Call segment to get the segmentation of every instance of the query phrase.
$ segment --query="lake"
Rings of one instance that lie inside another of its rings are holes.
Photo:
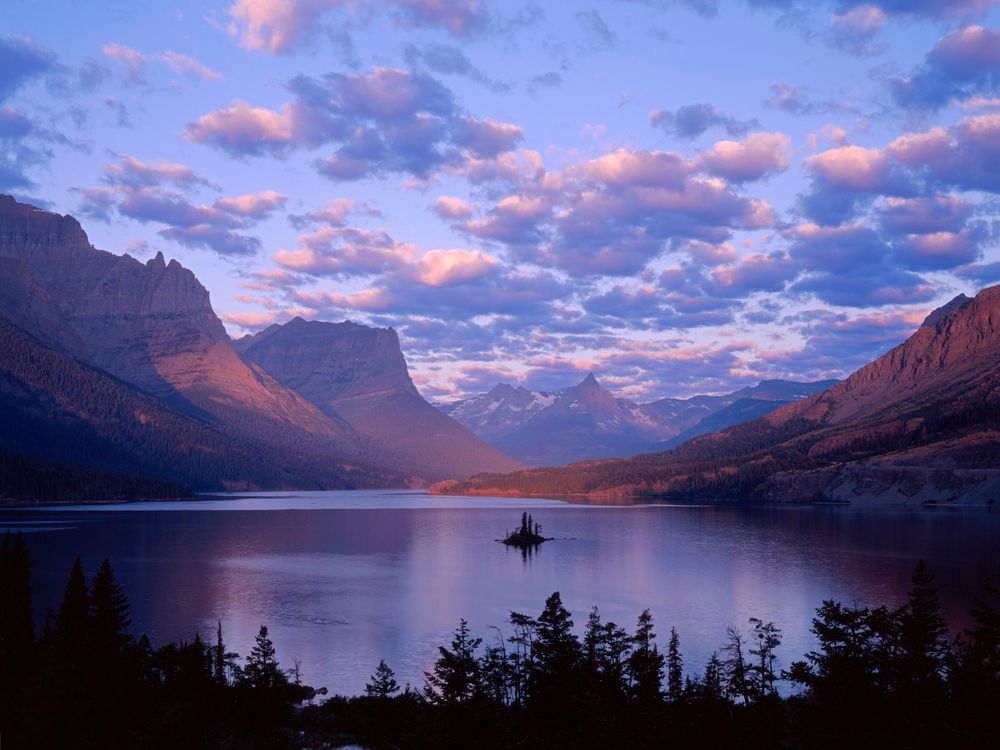
[[[343,693],[357,694],[382,657],[396,670],[400,683],[423,684],[422,676],[463,616],[476,634],[490,640],[513,609],[537,616],[547,595],[558,589],[580,630],[592,605],[598,605],[604,618],[632,628],[641,609],[651,608],[662,646],[675,625],[687,667],[697,671],[724,640],[726,625],[744,626],[751,615],[772,620],[785,632],[779,653],[784,664],[811,648],[810,619],[824,598],[868,604],[902,603],[916,559],[925,558],[940,587],[947,617],[956,628],[967,623],[967,610],[988,576],[1000,571],[1000,514],[977,510],[853,510],[849,507],[745,508],[679,505],[576,505],[553,500],[440,497],[412,491],[235,494],[201,501],[0,510],[0,529],[24,529],[33,555],[36,621],[40,626],[46,609],[57,605],[74,557],[80,555],[89,578],[107,555],[130,598],[134,632],[149,634],[155,644],[200,634],[211,641],[221,619],[228,645],[245,656],[261,623],[268,625],[284,667],[299,659],[305,683]],[[553,539],[528,558],[494,541],[519,523],[521,510],[528,510]]]

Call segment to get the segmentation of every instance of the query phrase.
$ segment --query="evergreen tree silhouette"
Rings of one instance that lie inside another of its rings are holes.
[[[936,588],[923,560],[918,560],[911,582],[912,587],[907,596],[907,602],[899,612],[900,642],[901,651],[900,676],[904,687],[919,690],[934,690],[941,685],[944,669],[944,659],[948,648],[946,624],[942,616]]]
[[[128,628],[130,624],[128,599],[116,580],[109,560],[105,558],[92,580],[89,601],[91,616],[91,624],[95,648],[100,652],[116,652],[121,650],[129,640]]]
[[[275,647],[268,634],[267,626],[261,625],[255,640],[255,644],[246,660],[242,675],[244,683],[251,687],[265,689],[273,689],[287,685],[287,680],[277,661]]]
[[[78,556],[75,561],[65,588],[62,602],[59,607],[56,622],[56,636],[64,649],[79,656],[83,653],[88,638],[89,622],[89,598],[87,586],[80,558]]]
[[[432,672],[425,673],[425,694],[432,703],[440,705],[459,705],[471,702],[479,696],[481,687],[479,665],[475,653],[483,639],[471,637],[467,620],[461,619],[451,642],[451,650],[443,646],[438,647],[439,655]]]
[[[672,627],[666,662],[667,676],[667,693],[670,701],[675,703],[683,697],[683,661],[679,646],[679,637],[676,629]]]
[[[634,649],[630,658],[630,671],[632,682],[632,690],[636,699],[642,703],[658,702],[662,697],[662,688],[665,660],[654,641],[656,637],[652,614],[647,608],[638,616],[636,633],[633,637]]]
[[[365,692],[369,697],[380,698],[388,698],[400,690],[399,686],[395,678],[395,673],[386,663],[383,658],[379,663],[378,667],[371,677],[369,682],[365,684]]]

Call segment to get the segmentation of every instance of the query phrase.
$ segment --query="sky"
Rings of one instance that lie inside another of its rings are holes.
[[[727,391],[768,378],[816,379],[845,376],[906,338],[934,306],[1000,281],[1000,0],[613,0],[597,3],[466,0],[225,0],[219,2],[5,0],[0,11],[0,192],[79,219],[96,247],[148,261],[159,252],[193,270],[234,338],[289,319],[348,320],[397,330],[415,382],[427,398],[443,402],[478,393],[501,381],[547,390],[575,384],[591,371],[614,393],[640,401]]]

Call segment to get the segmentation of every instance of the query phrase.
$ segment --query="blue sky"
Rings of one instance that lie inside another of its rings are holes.
[[[96,247],[148,260],[159,251],[195,270],[234,337],[296,315],[323,320],[350,320],[397,328],[415,380],[429,398],[446,399],[483,390],[502,379],[544,389],[569,385],[593,370],[613,391],[638,399],[728,390],[767,377],[841,377],[904,339],[934,305],[1000,280],[997,212],[1000,172],[1000,5],[996,0],[676,0],[552,4],[469,0],[245,0],[215,3],[89,2],[42,3],[7,0],[0,16],[0,190],[80,219]]]

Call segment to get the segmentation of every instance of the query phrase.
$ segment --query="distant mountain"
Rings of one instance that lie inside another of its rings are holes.
[[[665,399],[642,405],[613,395],[601,386],[593,375],[576,386],[552,392],[533,391],[500,383],[487,393],[440,407],[443,411],[504,452],[532,466],[557,465],[593,458],[622,457],[642,452],[658,451],[679,443],[678,436],[690,432],[689,437],[762,415],[785,404],[825,389],[837,381],[802,383],[773,379],[723,396],[697,396],[687,399]],[[733,405],[742,400],[753,400],[757,403],[750,408],[732,409]],[[714,426],[699,432],[697,425],[715,415]]]
[[[385,448],[395,464],[431,478],[461,478],[478,471],[500,471],[517,469],[519,464],[482,440],[424,400],[411,381],[395,330],[373,328],[349,322],[332,323],[294,319],[283,325],[273,325],[255,335],[245,337],[234,343],[246,360],[257,365],[333,418],[343,418],[352,428]]]
[[[670,451],[620,460],[582,462],[558,469],[539,469],[504,475],[482,475],[443,489],[465,493],[622,495],[637,494],[684,498],[722,498],[776,502],[991,503],[1000,493],[1000,285],[983,290],[973,300],[958,298],[930,316],[907,341],[822,393],[787,405],[762,418],[697,437]]]

